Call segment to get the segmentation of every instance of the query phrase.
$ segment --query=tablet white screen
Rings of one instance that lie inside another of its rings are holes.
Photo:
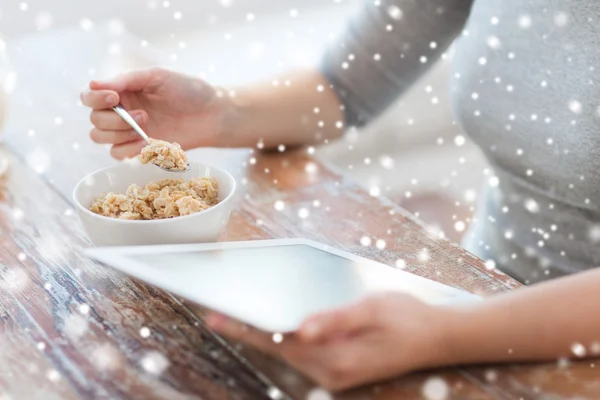
[[[364,264],[306,245],[286,245],[269,247],[231,248],[223,250],[212,250],[148,254],[128,254],[124,256],[152,269],[157,277],[170,291],[264,329],[283,331],[293,330],[308,316],[314,313],[348,304],[375,291],[386,290],[398,290],[408,292],[427,301],[439,301],[455,296],[461,296],[461,292],[386,266],[377,264]]]

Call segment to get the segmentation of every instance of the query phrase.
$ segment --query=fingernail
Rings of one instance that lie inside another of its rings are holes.
[[[136,115],[134,118],[134,119],[138,124],[142,124],[144,119],[142,115],[140,114],[141,115]]]
[[[110,95],[105,98],[107,104],[111,105],[116,103],[116,99],[114,95]]]
[[[319,335],[320,333],[320,327],[317,323],[313,322],[310,322],[306,324],[302,330],[303,335],[308,339],[313,339]]]

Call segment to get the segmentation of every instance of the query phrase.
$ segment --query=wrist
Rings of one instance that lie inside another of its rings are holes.
[[[240,128],[243,124],[240,122],[241,114],[241,110],[235,100],[236,95],[235,92],[229,89],[218,87],[220,88],[215,88],[216,96],[215,101],[218,112],[219,120],[219,128],[215,140],[215,147],[245,147],[239,144],[240,140]]]
[[[430,349],[426,354],[430,354],[428,358],[424,360],[425,364],[421,367],[436,367],[454,364],[458,362],[457,356],[460,352],[460,348],[462,344],[461,332],[459,328],[463,319],[461,312],[452,308],[443,306],[433,306],[433,315],[431,321],[426,328],[427,332],[423,332],[423,337],[428,337],[426,346]]]
[[[452,306],[432,306],[423,318],[424,322],[416,333],[416,337],[419,342],[414,348],[419,353],[415,355],[417,362],[416,368],[432,368],[463,363],[471,357],[469,353],[474,344],[469,330],[475,329],[474,324],[476,317],[471,309]]]
[[[220,129],[217,138],[217,147],[255,147],[261,138],[254,135],[252,107],[252,99],[242,90],[218,88],[217,91],[219,107],[220,121]]]

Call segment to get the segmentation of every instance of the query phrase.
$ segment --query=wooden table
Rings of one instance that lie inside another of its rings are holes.
[[[40,69],[31,57],[40,50],[23,43],[16,63],[21,83],[14,94],[12,113],[3,154],[12,162],[8,176],[2,180],[0,206],[0,399],[74,399],[78,398],[121,399],[305,399],[313,385],[296,372],[250,348],[227,342],[212,332],[202,322],[203,309],[90,261],[80,251],[90,245],[72,208],[70,193],[76,181],[88,172],[112,162],[104,150],[87,140],[87,113],[75,103],[91,62],[85,52],[93,43],[77,48],[78,36],[71,36],[61,48],[57,37],[41,46],[44,50],[55,55],[77,50],[85,62],[71,68],[65,75],[52,57],[50,68]],[[406,270],[483,296],[516,288],[520,284],[500,273],[486,270],[483,262],[448,242],[430,236],[425,228],[405,211],[384,198],[371,197],[355,183],[309,156],[306,151],[255,157],[247,151],[207,150],[192,152],[191,158],[211,161],[234,172],[241,185],[239,203],[222,240],[251,240],[275,237],[308,237],[392,266],[400,259],[406,262]],[[523,366],[492,366],[444,369],[416,374],[335,396],[340,399],[419,399],[426,379],[439,376],[451,387],[450,399],[600,399],[600,377],[593,362]],[[298,218],[299,209],[308,209],[308,218]],[[281,212],[274,208],[276,200],[286,204]],[[368,247],[360,244],[365,235],[372,241]]]
[[[281,398],[304,399],[312,385],[293,371],[251,349],[228,343],[210,331],[202,322],[202,309],[166,293],[98,265],[81,255],[81,249],[90,245],[78,223],[69,199],[12,156],[10,174],[3,183],[0,225],[2,231],[0,257],[4,279],[0,304],[0,390],[14,399],[134,398],[139,399],[262,399],[281,391]],[[518,287],[517,283],[503,274],[487,271],[482,261],[445,241],[430,237],[422,226],[401,209],[385,199],[371,197],[356,185],[301,152],[258,157],[247,169],[245,192],[222,240],[243,240],[276,237],[308,237],[390,265],[403,258],[408,271],[480,294],[490,294]],[[487,399],[541,398],[543,392],[551,398],[564,398],[577,394],[597,398],[600,388],[597,371],[587,362],[561,368],[557,366],[454,368],[411,376],[339,396],[344,399],[400,399],[419,398],[423,382],[432,375],[442,377],[452,387],[452,398]],[[302,208],[309,210],[309,217],[301,220],[296,213]],[[284,211],[277,211],[272,205],[279,200],[285,203]],[[372,246],[361,246],[360,239],[364,236],[371,238]],[[425,248],[430,258],[424,262],[419,257]],[[149,328],[149,337],[141,333],[142,327]],[[376,248],[379,240],[385,241],[385,248]]]

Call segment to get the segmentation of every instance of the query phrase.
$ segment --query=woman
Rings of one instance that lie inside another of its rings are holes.
[[[526,284],[556,277],[554,281],[497,296],[481,304],[464,307],[433,307],[401,295],[384,295],[308,320],[298,332],[277,345],[269,337],[214,314],[209,321],[216,329],[279,356],[329,389],[340,389],[421,368],[460,363],[542,360],[600,354],[600,319],[593,317],[600,303],[600,270],[581,272],[600,263],[599,231],[600,179],[600,116],[596,113],[600,100],[595,89],[600,61],[596,38],[600,36],[600,27],[595,23],[600,7],[594,0],[388,0],[367,0],[340,43],[329,50],[319,71],[294,72],[265,84],[231,90],[212,87],[201,80],[158,69],[128,73],[109,82],[92,82],[81,100],[93,109],[91,137],[98,143],[113,143],[112,154],[119,159],[136,155],[144,144],[110,108],[121,101],[153,137],[178,142],[186,148],[202,146],[254,146],[301,145],[338,137],[346,126],[362,126],[381,113],[436,60],[462,31],[453,60],[455,71],[451,89],[456,114],[464,129],[486,154],[498,177],[487,187],[465,247]]]

